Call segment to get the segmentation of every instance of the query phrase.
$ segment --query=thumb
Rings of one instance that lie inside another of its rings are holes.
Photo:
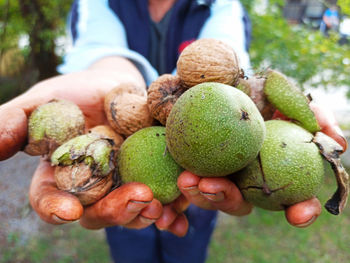
[[[27,134],[27,116],[22,108],[13,108],[9,107],[7,108],[0,108],[0,160],[1,161],[11,157],[16,153],[23,148],[26,142]]]
[[[0,161],[4,160],[9,158],[22,149],[23,149],[27,141],[27,131],[28,133],[27,124],[28,118],[32,111],[38,107],[38,106],[47,102],[54,98],[54,92],[48,88],[44,89],[44,86],[36,85],[23,94],[0,106]]]

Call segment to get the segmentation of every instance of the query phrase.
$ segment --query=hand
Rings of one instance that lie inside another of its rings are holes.
[[[83,207],[80,202],[75,196],[63,191],[57,189],[54,177],[54,168],[47,161],[41,160],[33,177],[30,188],[29,196],[30,202],[33,208],[44,221],[53,224],[62,224],[80,220],[80,224],[87,229],[97,229],[110,226],[119,225],[129,228],[140,229],[148,226],[155,222],[158,228],[162,230],[166,230],[178,236],[183,236],[187,233],[188,225],[187,219],[182,212],[188,207],[188,201],[182,196],[170,204],[164,206],[157,200],[153,198],[153,193],[146,185],[139,183],[129,183],[121,186],[111,192],[106,196],[90,206]]]
[[[188,205],[186,199],[182,197],[173,203],[163,207],[158,200],[154,199],[151,191],[146,185],[135,183],[126,184],[116,189],[93,205],[84,208],[75,196],[63,191],[57,190],[54,178],[54,168],[47,162],[42,159],[32,179],[30,190],[30,202],[33,208],[44,221],[54,224],[61,224],[79,220],[82,226],[91,229],[95,229],[115,225],[120,225],[131,228],[143,228],[158,220],[160,228],[168,230],[176,235],[183,236],[187,231],[188,225],[187,220],[182,212]],[[99,125],[107,123],[103,104],[105,95],[118,84],[126,82],[133,83],[141,89],[145,89],[145,85],[141,76],[131,63],[126,60],[115,57],[104,59],[91,66],[88,70],[56,77],[39,83],[22,95],[5,104],[0,106],[0,160],[7,159],[25,146],[27,135],[27,118],[36,107],[53,99],[64,99],[69,100],[77,104],[85,115],[87,129]]]
[[[103,59],[91,66],[88,70],[55,77],[44,81],[37,84],[22,95],[0,106],[0,161],[10,157],[25,146],[27,134],[27,118],[35,108],[53,99],[62,99],[69,100],[77,104],[83,112],[85,116],[87,129],[97,125],[106,124],[107,122],[104,112],[104,107],[103,103],[105,95],[112,89],[121,83],[132,83],[141,90],[145,90],[145,84],[141,76],[133,65],[128,60],[116,57],[112,57]]]
[[[192,203],[202,208],[219,210],[232,215],[239,216],[248,215],[252,210],[252,205],[246,202],[235,184],[227,178],[223,177],[217,178],[202,178],[187,171],[184,171],[180,176],[178,180],[178,186],[186,198]],[[306,227],[313,223],[321,213],[321,204],[317,198],[312,198],[312,199],[292,205],[285,210],[285,215],[288,222],[292,225],[298,227]],[[347,142],[335,120],[334,115],[332,114],[326,109],[312,103],[310,105],[316,116],[321,128],[321,131],[333,138],[344,148],[344,152],[347,148]]]

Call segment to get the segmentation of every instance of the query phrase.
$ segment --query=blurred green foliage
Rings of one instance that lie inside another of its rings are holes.
[[[338,0],[337,3],[337,5],[341,8],[342,14],[347,15],[349,16],[350,14],[350,0]]]
[[[60,58],[56,53],[57,44],[56,40],[65,34],[65,27],[67,15],[73,0],[66,1],[52,0],[0,0],[0,84],[1,88],[0,103],[4,102],[12,96],[16,96],[38,81],[52,76],[57,74],[56,67],[60,62]]]
[[[288,76],[294,79],[301,87],[306,84],[316,87],[339,87],[344,85],[350,88],[350,45],[338,45],[339,35],[335,32],[328,38],[324,37],[319,31],[309,28],[305,25],[291,25],[282,17],[282,8],[284,4],[284,0],[270,0],[265,12],[258,12],[253,8],[260,0],[241,0],[249,12],[252,21],[253,35],[252,43],[250,53],[252,65],[256,73],[265,69],[265,68],[270,67],[281,71]],[[350,0],[343,0],[341,4],[344,4]]]
[[[267,67],[277,69],[294,79],[301,86],[306,84],[317,87],[335,87],[346,86],[350,88],[350,44],[344,45],[338,45],[339,36],[335,33],[328,38],[323,36],[316,30],[311,29],[304,25],[291,25],[282,17],[282,10],[286,0],[269,0],[266,9],[263,13],[257,5],[261,4],[261,0],[241,0],[249,12],[252,21],[253,37],[250,51],[252,66],[255,72],[263,71]],[[60,62],[60,58],[57,54],[57,39],[65,34],[65,27],[68,12],[73,0],[64,1],[54,0],[0,0],[0,84],[1,88],[0,99],[0,104],[22,92],[39,80],[44,79],[57,74],[56,67]],[[350,14],[350,0],[338,0],[338,4],[342,9],[342,13]],[[27,44],[18,47],[18,43],[27,40]]]

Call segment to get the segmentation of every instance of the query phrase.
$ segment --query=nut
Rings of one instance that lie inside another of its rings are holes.
[[[128,136],[132,134],[138,130],[142,128],[152,126],[154,120],[150,114],[147,104],[147,100],[146,93],[142,95],[134,93],[131,93],[132,88],[129,89],[125,86],[131,84],[123,84],[117,87],[107,94],[105,98],[104,107],[108,122],[113,129],[118,133],[123,135]]]
[[[77,105],[69,101],[61,100],[53,100],[40,106],[33,111],[28,120],[28,144],[23,151],[30,155],[43,155],[49,157],[56,148],[73,137],[80,135],[84,133],[85,125],[84,115],[83,114]]]
[[[231,46],[219,40],[213,39],[200,39],[193,42],[182,51],[177,62],[177,73],[184,82],[187,85],[191,87],[197,84],[205,82],[218,82],[230,85],[234,85],[243,71],[240,68],[238,58]]]
[[[165,74],[161,76],[150,85],[148,91],[148,96],[147,101],[148,105],[151,115],[163,125],[166,125],[166,120],[173,106],[176,101],[187,89],[187,88],[183,82],[178,76],[174,76],[170,74]]]
[[[92,204],[104,196],[112,188],[115,169],[115,152],[113,149],[113,144],[110,139],[103,138],[99,135],[95,133],[91,133],[79,136],[72,139],[57,148],[51,157],[51,164],[55,166],[55,180],[58,188],[73,194],[77,196],[83,205]]]

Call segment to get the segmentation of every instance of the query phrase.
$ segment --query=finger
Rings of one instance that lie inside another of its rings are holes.
[[[163,230],[168,230],[172,224],[176,221],[179,215],[188,208],[189,204],[188,200],[182,195],[180,195],[175,201],[163,207],[163,212],[160,218],[156,221],[156,225],[158,229]]]
[[[185,236],[187,232],[189,227],[189,223],[185,214],[181,213],[182,214],[179,214],[173,223],[169,226],[168,231],[179,237],[181,237]]]
[[[204,209],[219,210],[233,215],[242,216],[250,213],[252,209],[252,205],[244,200],[239,190],[234,183],[225,177],[217,178],[201,178],[187,171],[185,171],[179,176],[178,185],[181,191],[190,202]]]
[[[168,205],[163,207],[163,213],[162,215],[155,223],[158,229],[164,231],[168,231],[176,235],[177,236],[182,237],[187,234],[189,224],[187,219],[185,215],[182,213],[177,213],[172,206],[173,205]]]
[[[211,203],[213,207],[226,213],[237,216],[241,216],[246,215],[250,213],[252,209],[252,205],[245,201],[240,191],[236,185],[226,177],[220,177],[216,178],[202,178],[199,184],[198,188],[203,196]]]
[[[346,151],[348,144],[347,146],[347,141],[337,122],[333,113],[326,108],[311,102],[310,105],[311,108],[314,113],[321,128],[321,131],[331,137],[340,144],[343,148],[344,152]]]
[[[146,227],[156,222],[156,220],[160,218],[162,214],[163,209],[162,205],[158,200],[154,199],[153,199],[151,203],[141,211],[139,215],[129,223],[125,225],[124,226],[128,228],[139,229],[145,228]]]
[[[296,204],[287,208],[285,211],[285,215],[288,222],[292,225],[296,227],[300,227],[301,228],[306,227],[313,223],[321,213],[321,205],[318,199],[316,198],[312,198],[312,199],[302,202]]]
[[[54,169],[48,162],[41,160],[39,165],[33,176],[30,188],[29,197],[31,205],[40,217],[45,221],[52,224],[61,224],[71,222],[79,219],[83,213],[83,208],[79,200],[74,196],[66,192],[58,190],[54,178]]]
[[[91,206],[85,208],[84,214],[81,219],[80,222],[83,227],[91,229],[96,229],[109,226],[118,225],[126,225],[136,218],[141,212],[145,208],[151,204],[153,199],[153,194],[149,187],[140,183],[129,183],[119,187]]]
[[[156,225],[158,229],[163,230],[167,230],[169,227],[175,220],[178,215],[178,214],[173,208],[171,205],[167,205],[163,207],[163,212],[160,218],[156,221]]]
[[[189,202],[198,206],[205,209],[215,209],[209,201],[201,194],[200,195],[200,191],[198,188],[199,183],[201,179],[199,176],[193,174],[193,173],[187,171],[183,171],[180,175],[177,182],[179,189]]]
[[[183,195],[180,195],[176,200],[171,203],[171,204],[173,208],[177,213],[181,213],[187,209],[190,204],[190,203],[187,198]]]
[[[22,109],[14,108],[0,108],[0,124],[1,122],[0,129],[0,161],[9,158],[23,148],[26,142],[27,134],[27,117],[25,113]]]

